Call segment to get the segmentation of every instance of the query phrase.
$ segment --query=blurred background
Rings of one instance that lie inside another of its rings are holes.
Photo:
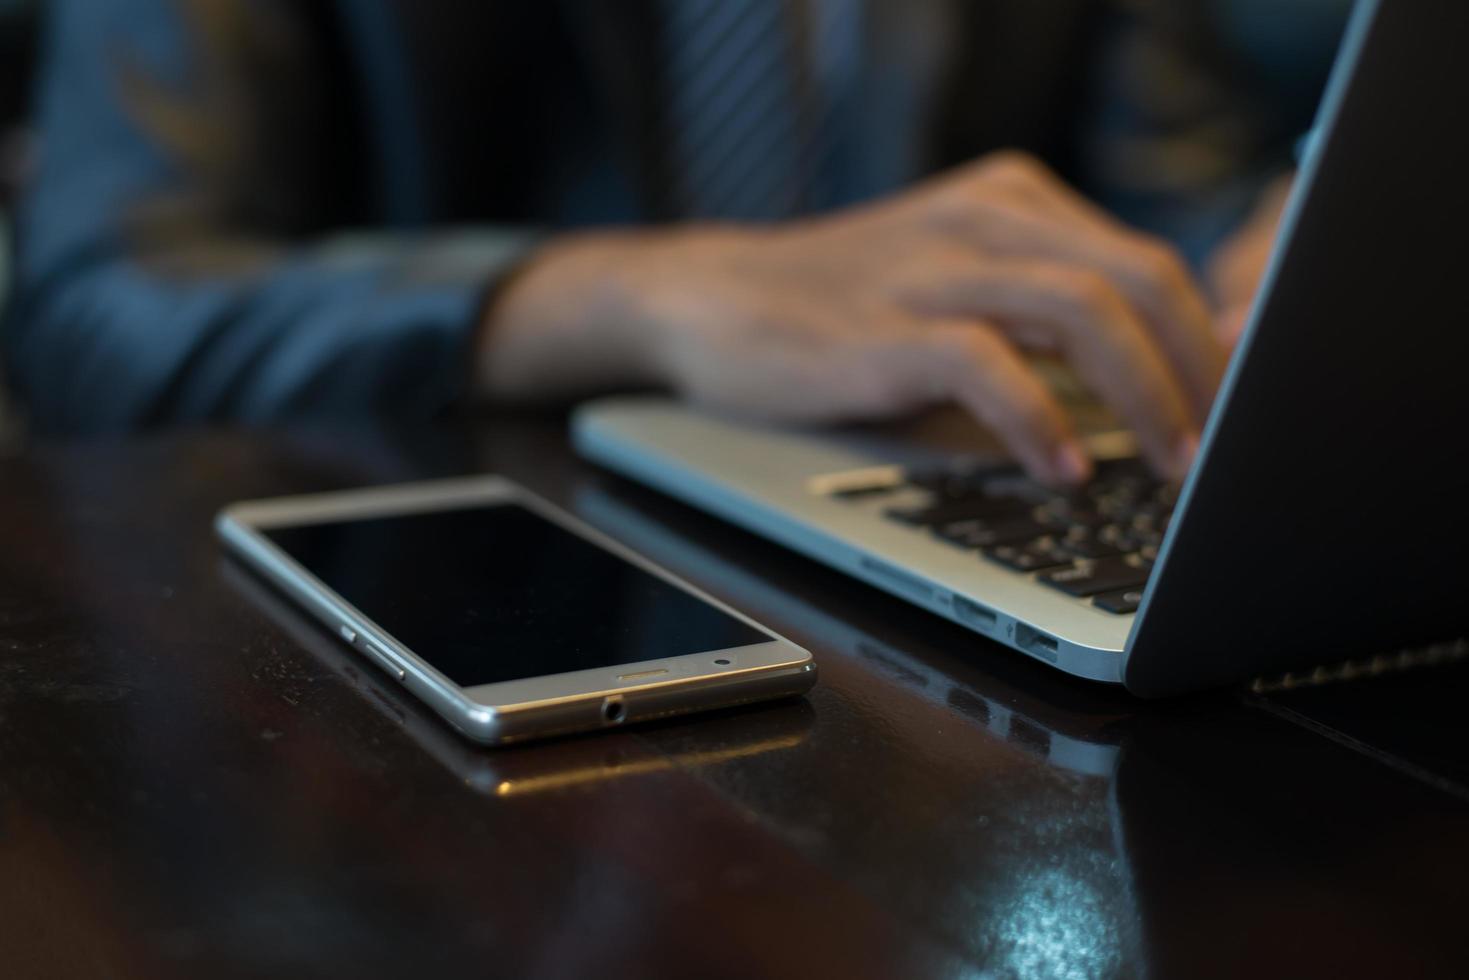
[[[32,135],[28,127],[32,81],[39,36],[39,0],[0,0],[0,323],[4,323],[4,313],[8,291],[12,247],[10,211],[29,162]],[[12,448],[19,442],[19,424],[4,383],[4,363],[0,359],[0,454]]]

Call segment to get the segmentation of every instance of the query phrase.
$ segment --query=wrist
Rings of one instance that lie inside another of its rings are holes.
[[[706,286],[729,272],[743,254],[771,233],[760,229],[719,225],[687,225],[672,228],[577,233],[550,240],[532,255],[485,312],[475,358],[480,393],[496,400],[532,401],[574,397],[618,387],[669,386],[676,381],[669,354],[678,332],[718,302]]]
[[[628,264],[645,243],[646,232],[613,232],[574,233],[550,239],[535,250],[505,283],[482,315],[474,354],[477,389],[492,400],[541,401],[570,397],[607,387],[658,384],[651,351],[651,332],[628,274]]]

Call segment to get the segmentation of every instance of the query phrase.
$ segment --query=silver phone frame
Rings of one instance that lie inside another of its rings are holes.
[[[816,682],[816,668],[810,653],[508,479],[494,474],[238,502],[217,514],[214,530],[227,548],[277,586],[342,639],[475,742],[494,745],[559,734],[610,727],[672,715],[804,693]],[[403,515],[508,503],[517,504],[769,636],[769,641],[744,646],[468,687],[459,686],[324,583],[267,538],[261,530],[323,521]]]

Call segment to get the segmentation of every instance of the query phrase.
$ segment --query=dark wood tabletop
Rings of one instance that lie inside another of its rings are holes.
[[[1468,670],[1459,665],[1267,696],[1232,690],[1158,704],[1066,677],[809,561],[574,460],[558,418],[525,418],[423,431],[200,433],[32,450],[0,463],[0,975],[7,977],[780,977],[1469,976],[1464,928],[1469,862]],[[492,470],[516,478],[814,652],[821,680],[805,699],[498,751],[472,747],[225,557],[210,532],[215,510],[237,499]]]

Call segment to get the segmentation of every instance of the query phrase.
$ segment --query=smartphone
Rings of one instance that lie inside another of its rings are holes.
[[[318,621],[232,557],[224,557],[218,568],[223,581],[303,650],[342,679],[387,722],[397,728],[472,791],[500,799],[527,797],[672,770],[688,771],[797,748],[805,742],[814,724],[814,712],[804,698],[790,698],[749,711],[733,710],[710,715],[699,724],[670,726],[648,739],[561,739],[519,752],[502,752],[470,743],[456,734],[420,703],[415,703],[399,686],[324,629]]]
[[[507,479],[482,476],[233,504],[216,517],[216,531],[228,549],[465,735],[481,744],[500,744],[805,693],[816,680],[816,667],[806,651],[691,586]]]

